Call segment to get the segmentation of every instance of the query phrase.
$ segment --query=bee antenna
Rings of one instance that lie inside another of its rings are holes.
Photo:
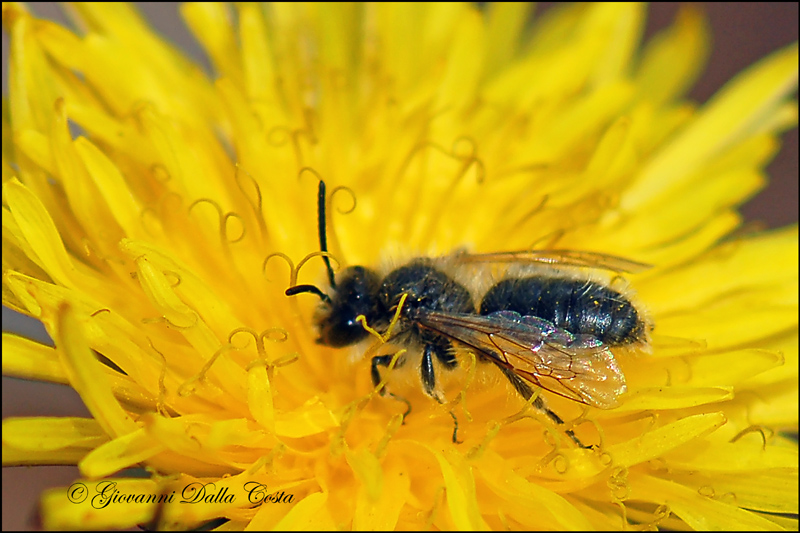
[[[320,178],[318,193],[318,228],[320,247],[321,252],[328,252],[326,229],[326,186],[324,181]],[[334,289],[336,288],[334,271],[332,267],[328,256],[323,254],[323,259],[327,269],[330,286]],[[308,290],[300,292],[315,292],[312,290]],[[326,299],[330,300],[326,295],[322,294]],[[318,288],[316,294],[321,292]]]
[[[289,288],[285,290],[285,296],[293,296],[302,293],[312,293],[320,297],[323,302],[330,304],[332,303],[331,299],[328,295],[324,293],[317,287],[313,285],[304,284],[302,285],[297,285]]]

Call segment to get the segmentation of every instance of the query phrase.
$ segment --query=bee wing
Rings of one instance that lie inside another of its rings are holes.
[[[503,311],[486,316],[469,314],[456,314],[431,311],[420,313],[417,319],[422,326],[472,348],[486,356],[494,363],[509,370],[528,382],[575,401],[603,409],[609,409],[619,405],[618,396],[627,390],[624,376],[609,348],[594,337],[586,335],[575,335],[554,326],[548,321],[533,316],[522,316],[515,312]]]
[[[531,250],[500,252],[476,254],[460,253],[456,255],[457,261],[467,263],[486,263],[490,262],[501,263],[515,262],[524,263],[541,263],[577,267],[597,268],[615,272],[636,273],[649,269],[653,266],[613,255],[592,252],[575,250],[563,250],[551,249],[549,250]]]

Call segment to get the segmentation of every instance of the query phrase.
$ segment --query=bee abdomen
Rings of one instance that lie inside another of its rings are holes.
[[[524,278],[511,278],[499,282],[486,293],[480,307],[480,315],[487,315],[500,311],[512,311],[524,316],[534,316],[551,322],[555,326],[575,334],[591,335],[607,345],[622,345],[641,341],[645,330],[644,324],[635,307],[624,295],[599,283],[585,280],[535,276]]]

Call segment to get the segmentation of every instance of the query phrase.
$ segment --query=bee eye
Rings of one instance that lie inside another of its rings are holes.
[[[356,344],[368,336],[368,332],[363,327],[360,323],[355,320],[358,315],[347,313],[354,318],[346,321],[341,313],[335,316],[341,320],[331,321],[330,320],[323,324],[320,333],[320,338],[316,341],[321,344],[333,347],[342,347]]]

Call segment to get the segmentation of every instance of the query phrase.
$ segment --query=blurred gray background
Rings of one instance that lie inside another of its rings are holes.
[[[798,39],[798,2],[759,3],[755,2],[731,3],[699,2],[699,6],[706,11],[712,28],[713,46],[706,71],[690,95],[696,100],[703,103],[728,80],[745,67],[771,52]],[[2,530],[38,529],[37,508],[39,495],[47,488],[66,486],[81,476],[75,466],[51,466],[47,467],[3,467]],[[784,136],[784,147],[768,169],[772,179],[767,189],[742,208],[747,220],[764,222],[767,227],[778,227],[798,221],[798,133],[796,128]],[[2,415],[4,419],[10,416],[89,416],[76,392],[64,386],[37,383],[2,377]],[[183,24],[178,14],[177,3],[136,3],[153,27],[202,64],[208,65],[199,47]],[[17,332],[50,343],[40,324],[3,308],[3,330]],[[665,2],[651,5],[646,38],[671,24],[679,3]],[[28,4],[39,16],[67,23],[58,6],[54,2]],[[2,75],[3,94],[7,95],[8,36],[3,30],[2,39],[3,68]],[[552,3],[541,3],[536,13],[548,9]]]

